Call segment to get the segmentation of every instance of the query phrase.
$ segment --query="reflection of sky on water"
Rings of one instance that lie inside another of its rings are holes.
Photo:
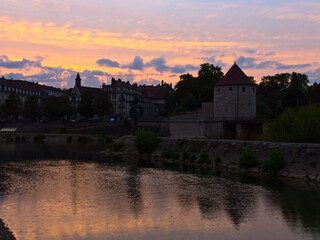
[[[215,177],[180,173],[171,171],[130,166],[112,166],[106,163],[65,161],[46,161],[36,160],[34,161],[1,163],[0,178],[1,191],[0,196],[0,216],[19,239],[167,239],[273,239],[316,239],[320,236],[319,223],[320,216],[315,204],[309,205],[320,198],[316,193],[308,195],[288,189],[271,189],[250,185]]]

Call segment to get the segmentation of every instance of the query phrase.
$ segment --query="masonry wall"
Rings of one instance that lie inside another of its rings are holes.
[[[174,137],[203,137],[204,135],[204,123],[200,121],[174,121],[170,122],[170,135]]]
[[[213,112],[215,120],[236,120],[253,119],[256,114],[256,87],[247,85],[234,85],[232,86],[220,86],[214,88],[214,101]]]

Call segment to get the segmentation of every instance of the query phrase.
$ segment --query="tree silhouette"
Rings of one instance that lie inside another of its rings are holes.
[[[22,105],[20,99],[16,93],[15,92],[11,92],[8,97],[5,101],[2,107],[3,112],[6,117],[13,117],[15,120],[21,113]]]

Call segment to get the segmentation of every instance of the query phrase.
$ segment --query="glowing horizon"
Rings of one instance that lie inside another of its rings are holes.
[[[5,0],[1,3],[0,14],[0,75],[10,78],[34,81],[58,87],[72,87],[74,83],[75,73],[79,71],[86,86],[100,86],[103,82],[108,83],[112,77],[132,82],[156,84],[162,80],[175,84],[181,74],[190,73],[196,76],[200,64],[208,62],[221,67],[225,73],[235,60],[248,76],[254,76],[255,80],[260,81],[261,77],[278,73],[295,71],[308,74],[310,82],[320,82],[320,50],[318,45],[320,38],[320,19],[318,15],[320,3],[312,0],[306,1],[261,1],[248,4],[244,1],[234,1],[230,0],[222,2],[211,0],[198,1],[190,0],[184,1],[176,0],[172,1],[150,2],[142,0],[116,2],[110,1],[94,0],[90,2],[69,0],[65,1],[34,0],[27,4],[21,0],[10,1]]]

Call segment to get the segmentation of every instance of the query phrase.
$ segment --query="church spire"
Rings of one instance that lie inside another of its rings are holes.
[[[80,87],[81,87],[81,80],[79,72],[78,71],[75,81],[75,86]]]

